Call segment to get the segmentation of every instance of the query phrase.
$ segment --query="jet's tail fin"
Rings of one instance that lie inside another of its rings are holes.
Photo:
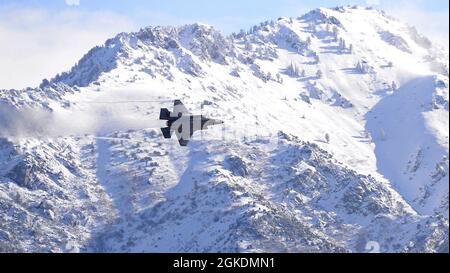
[[[171,138],[172,130],[171,132],[170,127],[164,127],[166,128],[161,128],[161,130],[163,134],[164,138]]]
[[[168,120],[170,117],[170,111],[166,108],[161,108],[160,113],[160,120]]]

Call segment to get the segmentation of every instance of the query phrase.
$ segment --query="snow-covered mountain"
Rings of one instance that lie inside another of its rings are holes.
[[[63,252],[75,251],[230,252],[280,251],[285,252],[361,252],[375,250],[386,252],[448,252],[449,171],[448,54],[412,28],[375,9],[359,7],[318,8],[298,18],[279,18],[226,37],[211,26],[195,24],[178,27],[149,27],[133,33],[122,33],[89,51],[71,70],[45,81],[36,89],[0,90],[0,251]],[[224,125],[196,134],[187,148],[179,147],[176,139],[163,139],[156,120],[161,106],[171,108],[170,100],[181,98],[188,108],[225,121]]]

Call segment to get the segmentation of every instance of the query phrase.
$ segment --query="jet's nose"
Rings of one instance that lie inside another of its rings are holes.
[[[214,119],[213,122],[215,124],[223,124],[224,122],[224,121],[216,119]]]
[[[209,127],[208,126],[221,124],[225,123],[221,120],[215,119],[207,119],[207,121],[205,125],[206,125],[205,128]]]

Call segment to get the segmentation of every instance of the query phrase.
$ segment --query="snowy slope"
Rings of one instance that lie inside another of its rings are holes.
[[[358,7],[340,7],[333,9],[316,9],[298,18],[281,18],[254,26],[251,30],[226,37],[209,25],[195,24],[178,27],[149,27],[134,33],[122,33],[86,54],[71,70],[44,81],[39,88],[23,90],[4,90],[0,92],[0,124],[5,138],[0,142],[0,251],[230,251],[234,252],[273,251],[304,252],[367,251],[368,242],[377,241],[381,251],[448,252],[448,54],[408,26],[377,10]],[[181,98],[188,108],[224,120],[226,124],[196,134],[188,148],[181,148],[175,139],[162,139],[156,118],[161,107],[169,106],[174,98]]]

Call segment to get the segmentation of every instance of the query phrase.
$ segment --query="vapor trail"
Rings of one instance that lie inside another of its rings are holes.
[[[148,103],[167,102],[171,102],[174,100],[137,100],[133,101],[74,101],[70,103],[75,104],[119,104],[138,103]]]
[[[164,121],[157,120],[157,113],[147,113],[131,112],[126,109],[119,109],[115,107],[83,110],[69,109],[59,109],[52,111],[41,109],[17,109],[7,105],[0,105],[0,137],[22,137],[51,138],[85,134],[94,135],[104,135],[116,131],[135,130],[162,127]]]

